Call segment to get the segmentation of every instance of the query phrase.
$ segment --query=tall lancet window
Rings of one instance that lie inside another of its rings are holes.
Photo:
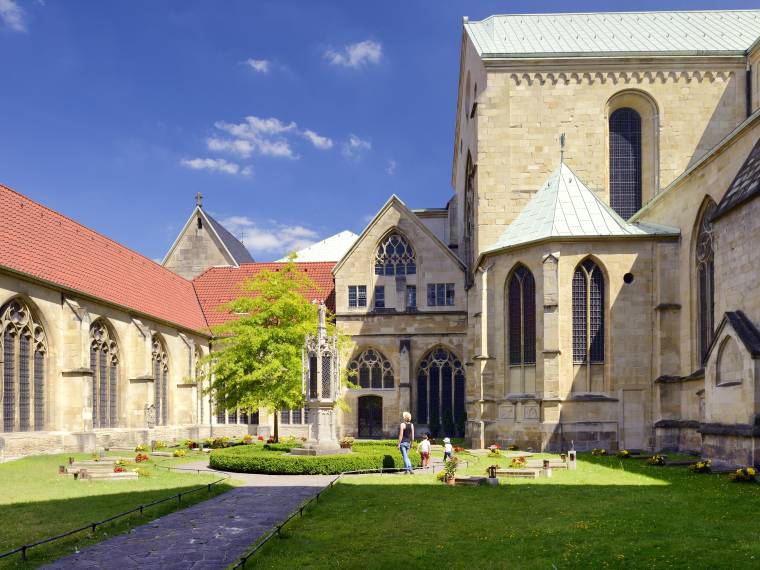
[[[116,427],[118,423],[118,375],[119,355],[118,346],[112,338],[107,327],[103,321],[98,320],[90,327],[90,348],[92,379],[92,394],[93,428],[100,428]]]
[[[466,171],[466,176],[464,196],[464,206],[463,210],[464,218],[463,236],[464,256],[464,261],[467,266],[468,272],[468,283],[470,280],[469,274],[473,265],[475,256],[474,245],[474,234],[475,230],[474,219],[475,197],[474,198],[476,169],[468,156]]]
[[[2,405],[2,432],[27,431],[39,431],[45,428],[45,374],[47,347],[44,329],[35,319],[28,306],[17,298],[0,308],[0,347],[3,357],[1,371]]]
[[[604,294],[604,278],[601,270],[592,260],[587,259],[576,268],[573,279],[572,286],[573,332],[573,359],[575,364],[604,363],[605,341]]]
[[[513,272],[508,284],[508,320],[509,342],[509,359],[510,365],[535,364],[536,360],[535,293],[535,283],[533,275],[528,268],[520,264]]]
[[[703,363],[714,334],[714,258],[713,227],[711,219],[716,207],[714,201],[710,200],[703,208],[697,231],[697,237],[695,253],[695,258],[697,278],[698,306],[698,333],[700,362]]]
[[[154,397],[156,420],[156,425],[168,425],[168,391],[169,361],[165,346],[162,340],[158,335],[154,335],[152,343],[152,357],[154,381]]]
[[[610,183],[610,206],[624,219],[628,219],[642,207],[642,134],[641,117],[636,111],[627,107],[615,110],[609,117],[609,161]]]

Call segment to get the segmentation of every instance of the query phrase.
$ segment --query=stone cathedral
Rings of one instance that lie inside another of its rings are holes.
[[[309,297],[324,301],[334,312],[338,328],[353,339],[340,364],[354,372],[354,385],[343,390],[346,409],[339,412],[339,434],[370,438],[391,436],[402,411],[411,410],[419,432],[463,436],[475,447],[498,442],[541,450],[608,448],[683,450],[731,464],[758,464],[756,436],[760,435],[760,40],[760,11],[495,15],[480,21],[463,20],[451,170],[452,195],[442,208],[411,209],[393,195],[359,236],[338,255],[300,263],[316,284]],[[271,432],[276,412],[284,434],[308,435],[307,410],[218,410],[195,378],[198,359],[210,349],[213,326],[235,317],[216,308],[236,295],[238,283],[277,263],[256,263],[242,244],[198,203],[161,265],[1,185],[0,206],[7,222],[0,229],[0,453],[15,454],[133,444],[151,440]]]

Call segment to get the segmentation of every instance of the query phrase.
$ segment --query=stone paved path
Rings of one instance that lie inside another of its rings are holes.
[[[272,476],[234,473],[232,478],[242,481],[243,485],[214,498],[165,516],[92,546],[85,548],[77,554],[62,558],[44,567],[50,569],[121,569],[129,568],[170,570],[203,569],[222,569],[234,562],[258,539],[293,512],[298,506],[332,481],[334,476]],[[205,469],[205,462],[186,466]]]

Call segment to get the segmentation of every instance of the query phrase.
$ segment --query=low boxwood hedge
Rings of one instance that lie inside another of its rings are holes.
[[[385,468],[403,468],[403,462],[400,452],[383,445],[364,446],[350,454],[315,456],[293,456],[280,452],[264,450],[253,446],[220,449],[212,452],[210,458],[210,467],[221,470],[248,473],[277,474],[337,474],[350,471],[375,470]],[[413,466],[419,466],[421,462],[419,454],[413,451],[409,453]]]
[[[269,451],[290,452],[294,448],[299,448],[303,447],[303,443],[299,442],[293,442],[291,443],[267,443],[263,445],[263,448]]]

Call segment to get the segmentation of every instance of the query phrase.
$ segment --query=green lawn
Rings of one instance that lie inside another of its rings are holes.
[[[685,467],[652,467],[637,459],[620,460],[614,457],[593,457],[583,454],[575,471],[555,470],[552,479],[502,481],[500,487],[446,487],[429,475],[372,475],[344,479],[283,532],[283,537],[267,544],[254,560],[257,567],[427,568],[719,568],[760,567],[760,486],[729,482],[727,475],[694,475]],[[470,457],[471,464],[462,471],[480,474],[494,459]]]
[[[65,463],[71,454],[37,456],[0,464],[0,480],[3,489],[0,500],[0,552],[97,521],[155,500],[191,489],[219,478],[217,475],[198,475],[155,468],[152,461],[146,465],[152,475],[132,481],[78,481],[58,475],[58,466]],[[84,545],[99,541],[177,509],[177,501],[172,501],[146,510],[143,515],[136,514],[99,528],[95,538],[84,532],[51,544],[29,550],[29,563],[22,564],[20,554],[0,560],[0,568],[29,568],[70,553]],[[182,498],[183,507],[213,496],[230,488],[227,484],[212,486],[213,492],[201,491]],[[157,458],[156,462],[174,465],[199,459],[195,454],[182,458]],[[90,459],[89,455],[73,454],[77,459]],[[132,456],[125,452],[117,455]]]

